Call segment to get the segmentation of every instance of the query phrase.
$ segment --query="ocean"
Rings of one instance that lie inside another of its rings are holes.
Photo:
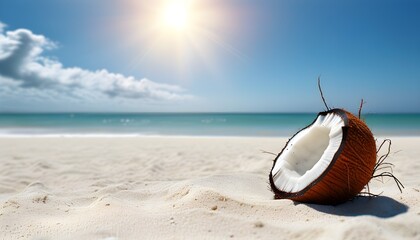
[[[316,117],[317,113],[303,113],[299,114],[291,113],[17,113],[2,113],[0,117],[0,136],[25,136],[29,135],[46,136],[50,135],[71,136],[262,136],[266,137],[291,136],[299,130],[310,124]],[[420,114],[367,114],[362,117],[375,135],[390,136],[420,136]]]

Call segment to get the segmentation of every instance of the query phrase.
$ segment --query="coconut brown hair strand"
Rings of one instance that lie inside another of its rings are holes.
[[[327,111],[328,111],[332,108],[329,108],[324,97],[321,86],[321,81],[319,76],[318,79],[318,86],[321,96],[323,102],[325,106]]]
[[[387,152],[379,157],[376,164],[375,165],[372,175],[372,179],[376,179],[377,178],[382,182],[384,177],[392,178],[395,182],[401,193],[404,186],[400,180],[396,177],[395,177],[393,173],[393,169],[391,169],[395,166],[391,163],[387,162],[384,161],[388,158],[391,151],[391,147],[392,143],[390,139],[385,139],[380,145],[377,151],[377,155],[379,153],[381,149],[386,145],[384,144],[388,144],[387,151]],[[381,194],[374,194],[370,193],[369,185],[365,186],[367,187],[368,192],[362,192],[362,194],[366,194],[370,196],[377,196]]]
[[[358,118],[361,119],[361,114],[363,105],[367,102],[364,102],[363,98],[362,97],[358,112]]]

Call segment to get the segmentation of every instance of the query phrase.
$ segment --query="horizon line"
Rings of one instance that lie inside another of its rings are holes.
[[[317,111],[312,112],[304,111],[300,112],[298,111],[294,112],[288,111],[178,111],[119,111],[0,111],[0,115],[5,114],[317,114],[324,111],[316,112]],[[361,115],[378,114],[420,114],[420,112],[395,112],[392,111],[388,112],[366,112]]]

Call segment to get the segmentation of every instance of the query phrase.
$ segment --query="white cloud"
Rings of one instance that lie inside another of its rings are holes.
[[[0,23],[0,33],[2,33],[4,29],[5,29],[7,25],[1,22]]]
[[[105,69],[94,71],[83,69],[78,67],[66,68],[59,61],[43,56],[43,52],[56,47],[56,44],[42,35],[37,35],[26,29],[19,29],[12,31],[4,31],[6,25],[0,22],[0,89],[13,87],[21,89],[27,89],[36,90],[39,92],[48,91],[52,91],[78,98],[85,98],[94,97],[100,94],[104,96],[134,99],[159,100],[171,100],[188,99],[193,96],[186,94],[184,89],[178,86],[154,82],[145,78],[141,79],[110,72]]]

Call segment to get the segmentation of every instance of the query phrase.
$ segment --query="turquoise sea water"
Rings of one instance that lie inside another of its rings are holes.
[[[155,135],[220,136],[290,136],[313,121],[317,114],[313,113],[301,114],[271,113],[125,113],[75,113],[31,114],[0,114],[0,135],[122,135]],[[374,135],[387,135],[420,136],[420,114],[369,114],[363,116]]]

